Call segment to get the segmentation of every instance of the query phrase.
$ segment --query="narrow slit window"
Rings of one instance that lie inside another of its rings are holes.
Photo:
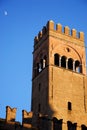
[[[72,106],[71,102],[68,102],[68,110],[72,110]]]

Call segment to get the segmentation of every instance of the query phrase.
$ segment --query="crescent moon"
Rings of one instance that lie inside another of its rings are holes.
[[[8,14],[8,12],[6,11],[4,11],[4,15],[7,16]]]

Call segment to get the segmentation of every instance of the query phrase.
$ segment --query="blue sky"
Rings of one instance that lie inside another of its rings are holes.
[[[32,78],[32,62],[33,42],[34,38],[47,22],[49,20],[53,20],[56,24],[60,23],[64,26],[69,26],[71,30],[72,29],[75,28],[78,32],[82,30],[85,34],[85,43],[87,47],[87,0],[42,0],[44,1],[38,0],[0,0],[0,116],[1,118],[5,118],[5,107],[7,106],[16,107],[17,109],[17,114],[16,119],[17,121],[21,121],[22,110],[24,109],[28,111],[30,111],[31,107],[31,98]]]

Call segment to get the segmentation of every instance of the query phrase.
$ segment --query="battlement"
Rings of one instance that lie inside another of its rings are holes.
[[[46,26],[44,26],[42,30],[37,34],[39,35],[34,38],[34,46],[38,44],[37,43],[47,34],[49,35],[49,32],[52,31],[58,34],[60,34],[71,37],[74,39],[76,39],[84,42],[84,33],[82,32],[78,32],[77,34],[77,30],[73,29],[69,30],[71,29],[67,26],[66,26],[63,28],[61,24],[56,24],[56,29],[55,27],[55,23],[51,20],[49,21],[48,21]]]
[[[14,108],[11,108],[10,106],[6,106],[6,121],[15,121],[16,114],[16,110],[18,109]]]
[[[1,122],[3,122],[4,124],[6,123],[6,124],[14,125],[14,124],[17,124],[19,126],[21,125],[21,123],[17,121],[15,121],[15,118],[16,118],[16,112],[17,112],[17,108],[11,108],[10,106],[6,106],[6,118],[5,119],[0,119]],[[22,110],[22,125],[23,127],[30,128],[32,127],[32,117],[33,117],[33,112],[27,112],[26,110]],[[5,123],[4,122],[5,122]]]
[[[27,112],[26,110],[22,110],[22,125],[25,127],[31,128],[33,126],[31,125],[32,123],[33,112]]]

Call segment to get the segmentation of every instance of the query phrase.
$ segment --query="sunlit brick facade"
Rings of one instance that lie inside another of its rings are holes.
[[[33,62],[33,68],[32,89],[32,110],[34,115],[33,118],[33,125],[37,126],[37,119],[39,114],[42,118],[41,122],[42,126],[40,125],[37,127],[41,127],[38,129],[45,130],[43,129],[52,130],[58,130],[56,129],[63,130],[82,130],[87,129],[87,87],[86,66],[85,48],[84,39],[84,33],[80,31],[78,37],[75,29],[70,30],[68,26],[67,26],[63,28],[61,24],[57,24],[55,29],[55,25],[53,21],[48,21],[47,25],[43,27],[42,31],[36,36],[34,41]],[[47,121],[49,123],[44,123]]]

